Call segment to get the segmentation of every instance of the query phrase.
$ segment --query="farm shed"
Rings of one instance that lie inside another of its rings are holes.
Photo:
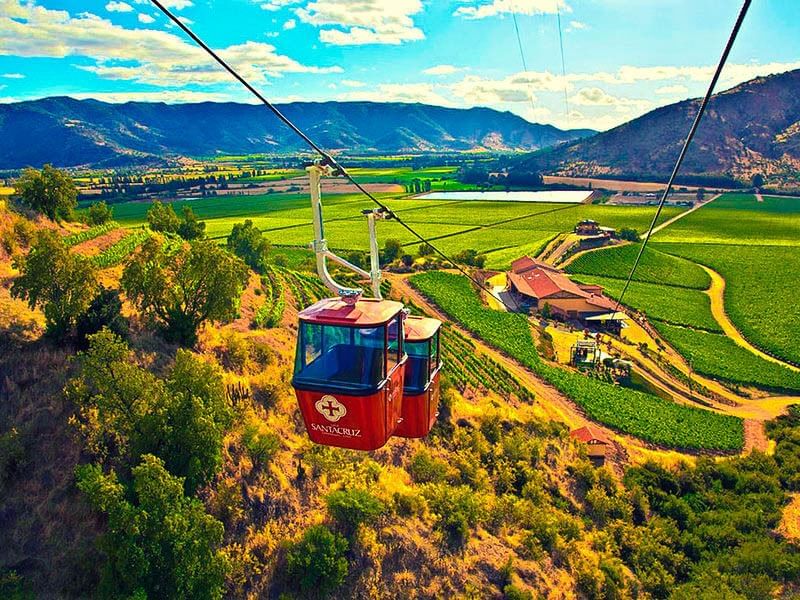
[[[594,464],[598,465],[602,465],[605,460],[608,448],[612,442],[598,429],[590,424],[570,432],[570,437],[586,445],[587,455]]]

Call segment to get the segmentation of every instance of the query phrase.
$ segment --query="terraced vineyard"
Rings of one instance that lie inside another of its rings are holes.
[[[798,327],[800,320],[800,305],[795,288],[790,282],[800,271],[800,246],[768,246],[716,244],[659,244],[658,248],[685,257],[707,266],[720,273],[726,281],[725,298],[725,310],[736,326],[749,341],[765,351],[779,358],[800,364],[800,349]]]
[[[563,393],[578,403],[592,419],[634,436],[669,447],[726,450],[739,450],[743,444],[743,424],[741,419],[675,403],[647,394],[622,388],[563,369],[544,364],[536,353],[527,317],[517,314],[494,311],[483,306],[466,278],[458,275],[440,272],[430,272],[413,276],[410,281],[416,288],[439,306],[449,316],[493,346],[506,353],[551,383]]]
[[[121,263],[127,259],[131,253],[149,238],[152,232],[143,229],[129,234],[92,259],[96,266],[103,269],[111,267]]]
[[[705,271],[692,262],[654,249],[648,244],[635,273],[634,281],[638,281],[704,290],[710,286],[711,280]],[[571,273],[621,279],[627,279],[640,248],[640,244],[628,244],[589,252],[578,257],[565,270]]]
[[[111,221],[104,224],[96,226],[86,230],[69,235],[64,238],[64,241],[67,246],[74,246],[84,242],[87,242],[113,230],[119,228],[119,224],[113,221]]]
[[[654,326],[664,338],[688,359],[695,371],[718,379],[780,391],[800,392],[800,374],[778,364],[766,360],[737,345],[734,341],[723,335],[694,330],[655,321]]]
[[[649,319],[715,332],[723,332],[711,313],[710,299],[704,292],[692,289],[638,282],[632,282],[624,298],[624,304],[647,315]],[[614,299],[619,298],[624,284],[623,280],[594,276],[576,275],[574,279],[583,283],[589,283],[603,286],[606,294]]]
[[[261,278],[265,299],[264,303],[257,310],[254,317],[253,323],[256,327],[263,328],[271,328],[279,326],[281,324],[285,307],[285,299],[282,281],[275,268],[268,267],[264,276]]]

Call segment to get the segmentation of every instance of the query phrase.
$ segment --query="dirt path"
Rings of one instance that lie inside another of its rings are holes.
[[[764,202],[764,200],[762,195],[760,192],[756,192],[755,195],[757,202]]]
[[[688,210],[681,213],[654,228],[652,234],[653,235],[666,228],[681,219],[707,205],[719,198],[723,194],[718,194],[706,201],[698,203]]]
[[[746,349],[752,353],[764,359],[774,363],[779,364],[796,372],[800,372],[800,368],[793,366],[767,354],[754,346],[746,340],[729,318],[725,310],[724,301],[724,294],[726,282],[720,274],[704,265],[700,265],[711,277],[711,287],[705,292],[711,298],[711,311],[715,319],[722,328],[726,336],[733,340],[736,344]]]
[[[756,420],[749,419],[744,421],[744,435],[745,441],[744,452],[746,453],[755,450],[766,453],[769,447],[769,441],[766,435],[763,422]]]

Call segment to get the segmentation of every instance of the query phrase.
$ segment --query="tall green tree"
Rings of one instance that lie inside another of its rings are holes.
[[[198,327],[205,321],[223,321],[235,317],[238,311],[239,299],[248,278],[248,269],[242,261],[211,241],[205,240],[192,242],[188,247],[165,248],[161,240],[151,237],[125,267],[121,283],[130,300],[161,327],[167,340],[191,347],[196,341]]]
[[[222,373],[219,367],[205,362],[190,352],[179,349],[175,362],[166,380],[161,380],[137,364],[134,356],[125,342],[107,330],[89,337],[89,349],[79,355],[80,373],[68,384],[68,394],[78,407],[78,424],[89,450],[101,459],[123,466],[137,463],[144,454],[154,454],[161,458],[170,472],[185,479],[187,491],[192,491],[209,480],[218,471],[222,461],[222,442],[225,433],[232,423],[233,413],[226,396]]]
[[[103,543],[108,559],[103,569],[98,595],[108,598],[177,598],[211,600],[222,599],[225,575],[229,567],[227,559],[219,549],[224,531],[222,523],[206,513],[201,501],[185,496],[182,479],[169,474],[160,458],[146,454],[134,469],[131,490],[126,490],[113,471],[106,475],[98,465],[85,465],[78,467],[76,474],[78,488],[85,494],[92,505],[107,516],[108,521]]]
[[[227,245],[228,249],[243,260],[248,266],[257,271],[262,271],[267,263],[267,257],[271,247],[270,243],[263,235],[261,231],[258,227],[254,226],[252,220],[247,219],[242,223],[235,224],[227,240]]]
[[[70,251],[60,236],[53,231],[43,230],[38,233],[37,238],[27,256],[20,256],[14,259],[14,267],[20,271],[20,275],[12,284],[11,292],[14,297],[25,299],[31,308],[41,307],[45,316],[47,333],[56,338],[62,338],[70,334],[79,316],[84,313],[95,296],[98,286],[96,269],[90,260]]]
[[[203,238],[205,235],[206,223],[198,220],[190,206],[183,206],[183,221],[178,225],[177,232],[179,236],[186,240],[193,240]]]
[[[15,185],[17,191],[23,204],[32,209],[43,214],[52,220],[70,219],[77,204],[77,189],[73,181],[67,172],[47,164],[40,170],[29,168],[24,170],[22,175],[17,181]]]
[[[385,241],[383,253],[383,259],[385,263],[390,263],[399,258],[403,249],[402,244],[398,239],[390,238]]]
[[[154,231],[168,233],[177,233],[180,222],[171,204],[163,204],[159,201],[155,200],[148,211],[147,218],[150,228]]]
[[[103,200],[99,202],[96,202],[90,205],[87,215],[87,220],[90,225],[101,225],[111,221],[113,214],[113,209],[107,205]]]

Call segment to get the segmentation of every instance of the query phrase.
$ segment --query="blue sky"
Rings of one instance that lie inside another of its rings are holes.
[[[739,0],[164,0],[269,97],[275,100],[376,100],[417,101],[456,107],[487,106],[516,113],[530,120],[568,127],[607,129],[661,105],[702,94],[738,11]],[[109,100],[218,101],[251,99],[145,0],[0,0],[0,103],[60,94]],[[800,68],[800,3],[795,0],[757,0],[752,7],[723,76],[721,89],[760,75]],[[556,13],[560,14],[565,49],[566,77],[562,76]],[[510,11],[517,13],[527,67],[524,71]]]

